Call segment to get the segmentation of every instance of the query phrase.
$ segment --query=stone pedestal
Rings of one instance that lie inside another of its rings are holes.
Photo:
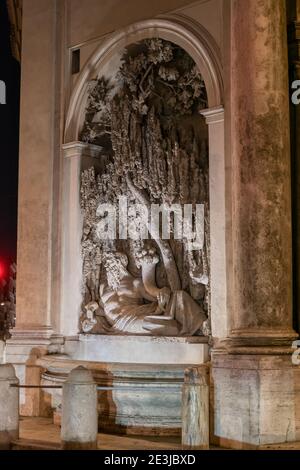
[[[225,355],[219,354],[213,358],[211,401],[211,406],[215,411],[212,421],[212,442],[217,445],[240,449],[258,449],[265,444],[291,442],[300,440],[300,367],[293,365],[291,355]]]
[[[1,402],[0,411],[0,450],[10,450],[11,442],[19,437],[19,389],[16,387],[11,387],[11,385],[18,385],[19,382],[16,376],[14,367],[10,364],[0,364],[0,404]]]
[[[25,329],[15,328],[12,333],[12,338],[6,341],[6,361],[13,364],[21,384],[32,385],[40,385],[42,369],[37,363],[37,359],[52,349],[59,351],[62,343],[62,337],[52,336],[52,329],[48,328],[33,328]],[[41,389],[20,389],[20,413],[24,416],[45,416],[45,410],[43,403],[44,399]]]
[[[209,449],[209,369],[205,366],[189,368],[185,372],[184,384],[182,391],[182,444],[184,449]]]

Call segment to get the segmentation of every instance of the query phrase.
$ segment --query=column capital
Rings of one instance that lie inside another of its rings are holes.
[[[62,149],[64,153],[64,157],[66,158],[75,157],[86,156],[96,158],[100,155],[101,147],[97,145],[87,143],[79,141],[74,141],[72,142],[66,143],[62,145]]]
[[[224,121],[224,108],[221,104],[221,106],[214,107],[201,110],[200,113],[203,117],[204,116],[208,125],[213,124]]]

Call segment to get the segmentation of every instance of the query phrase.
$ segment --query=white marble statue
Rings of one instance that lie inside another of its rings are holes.
[[[207,318],[200,305],[196,303],[188,293],[182,290],[171,291],[168,287],[158,288],[155,281],[155,272],[159,257],[152,248],[141,252],[138,256],[138,261],[141,268],[142,278],[135,278],[128,270],[128,258],[124,253],[113,252],[106,255],[105,268],[106,273],[105,281],[100,284],[100,306],[95,302],[90,302],[86,307],[86,315],[82,323],[82,330],[87,333],[92,331],[97,322],[96,316],[105,318],[111,333],[134,334],[144,334],[175,336],[193,335],[200,330]]]

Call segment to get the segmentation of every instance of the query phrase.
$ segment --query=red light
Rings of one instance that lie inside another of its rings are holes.
[[[5,275],[5,269],[3,263],[0,262],[0,279],[3,279]]]

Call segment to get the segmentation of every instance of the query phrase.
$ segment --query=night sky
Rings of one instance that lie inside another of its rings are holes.
[[[11,51],[9,33],[9,24],[5,0],[0,0],[0,80],[4,81],[6,85],[6,105],[0,105],[0,131],[1,135],[0,152],[0,263],[7,268],[10,263],[16,259],[17,223],[17,196],[18,174],[18,150],[19,144],[18,140],[19,130],[19,98],[20,76],[20,68],[19,64],[12,55]]]

